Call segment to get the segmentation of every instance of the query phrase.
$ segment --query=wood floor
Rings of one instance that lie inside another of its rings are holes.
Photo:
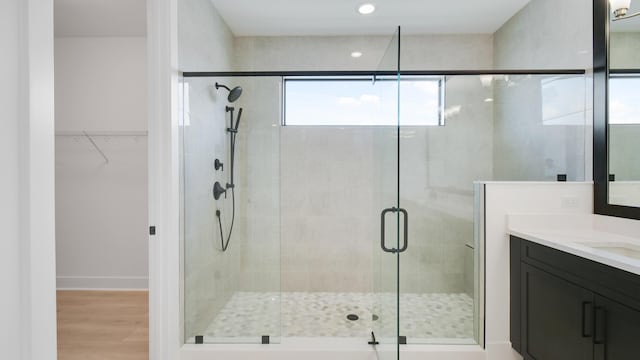
[[[57,291],[58,349],[58,360],[148,360],[148,293],[141,291]]]

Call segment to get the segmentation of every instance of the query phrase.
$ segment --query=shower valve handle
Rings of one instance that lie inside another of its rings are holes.
[[[213,191],[213,195],[215,200],[218,200],[222,194],[224,194],[226,199],[226,193],[227,189],[225,189],[217,180],[214,184]]]
[[[224,171],[223,164],[219,159],[215,159],[214,164],[215,171],[216,170],[220,170]]]

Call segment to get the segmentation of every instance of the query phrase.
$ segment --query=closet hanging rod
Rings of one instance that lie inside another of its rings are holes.
[[[78,136],[83,137],[87,136],[96,137],[144,137],[149,135],[147,131],[92,131],[60,131],[55,133],[56,136]]]

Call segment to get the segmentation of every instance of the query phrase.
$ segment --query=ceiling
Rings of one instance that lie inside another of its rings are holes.
[[[420,34],[493,33],[531,0],[459,0],[446,3],[441,0],[370,0],[378,8],[372,15],[362,16],[357,11],[357,7],[368,0],[211,0],[236,36],[353,35],[390,35],[398,25],[402,26],[404,34]],[[55,22],[55,35],[60,37],[71,36],[146,36],[146,0],[54,0]]]
[[[300,35],[389,35],[398,25],[402,26],[404,34],[421,34],[432,33],[439,34],[472,33],[490,34],[495,32],[509,19],[527,4],[530,0],[461,0],[453,1],[431,0],[253,0],[211,0],[236,36],[277,36]],[[366,1],[376,5],[377,9],[372,15],[362,16],[357,11],[357,7]]]
[[[146,0],[54,0],[54,26],[55,36],[61,37],[84,36],[146,36]]]

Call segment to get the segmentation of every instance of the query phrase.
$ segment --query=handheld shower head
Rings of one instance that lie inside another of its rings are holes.
[[[241,118],[243,109],[241,107],[238,112],[236,122],[234,126],[234,130],[237,132],[239,127],[239,125]]]
[[[227,99],[228,101],[232,103],[239,99],[242,93],[242,87],[238,86],[237,86],[232,89],[231,89],[227,86],[216,82],[215,85],[216,91],[220,88],[222,88],[226,89],[229,93]]]

